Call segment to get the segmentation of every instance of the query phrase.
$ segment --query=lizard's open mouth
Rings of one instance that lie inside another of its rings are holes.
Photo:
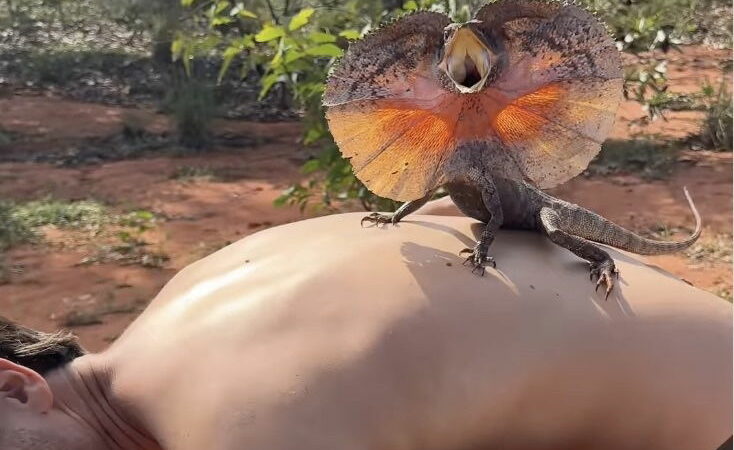
[[[465,93],[477,92],[483,88],[491,69],[490,53],[484,42],[468,26],[457,29],[445,46],[444,59],[439,64],[440,68],[445,71],[460,92]]]

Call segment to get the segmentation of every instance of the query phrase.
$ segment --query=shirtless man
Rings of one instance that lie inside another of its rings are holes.
[[[146,310],[106,352],[84,355],[68,335],[47,335],[0,321],[0,409],[0,448],[4,450],[95,450],[120,449],[213,450],[282,450],[649,449],[714,450],[731,435],[732,364],[731,305],[622,253],[611,250],[621,272],[620,284],[608,301],[589,286],[583,262],[539,236],[521,232],[501,232],[494,247],[503,264],[480,278],[463,269],[454,249],[473,242],[473,221],[464,217],[413,217],[390,230],[359,228],[359,213],[298,222],[257,233],[184,269],[159,293]]]

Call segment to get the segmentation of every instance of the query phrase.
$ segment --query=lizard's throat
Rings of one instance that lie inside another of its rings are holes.
[[[490,72],[491,64],[489,51],[483,42],[468,27],[457,30],[451,41],[446,44],[445,55],[439,66],[449,77],[461,93],[471,93],[479,91],[484,87]]]

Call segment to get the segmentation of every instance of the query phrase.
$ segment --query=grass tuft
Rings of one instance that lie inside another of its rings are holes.
[[[106,207],[99,202],[87,200],[68,202],[48,198],[15,205],[12,208],[12,217],[28,228],[34,228],[51,225],[61,228],[78,229],[97,229],[105,224],[110,223],[112,219]]]
[[[686,256],[693,262],[698,263],[713,263],[717,262],[731,264],[732,262],[732,234],[718,234],[712,237],[702,238],[691,247],[685,251]]]
[[[207,166],[192,166],[184,165],[176,168],[170,176],[171,179],[186,183],[190,182],[205,181],[215,181],[219,179],[214,168]]]
[[[98,247],[97,255],[82,260],[82,264],[101,262],[113,262],[126,265],[137,264],[146,267],[161,267],[169,258],[161,252],[147,250],[148,244],[143,238],[143,233],[152,228],[158,219],[152,212],[143,210],[134,211],[123,214],[112,213],[104,204],[90,200],[74,201],[70,202],[47,198],[23,203],[0,202],[0,282],[6,278],[8,271],[3,262],[2,252],[16,245],[41,241],[43,236],[41,227],[52,226],[64,229],[90,231],[92,236],[100,236],[107,243]]]
[[[608,140],[603,144],[601,152],[591,163],[585,173],[589,175],[608,175],[625,173],[638,175],[646,179],[659,179],[664,178],[671,174],[680,149],[679,144],[672,142],[663,142],[652,139],[647,138],[643,139],[623,140]]]
[[[21,220],[14,214],[15,210],[15,204],[5,201],[0,203],[0,252],[8,249],[16,245],[31,242],[37,237],[35,231],[25,222]]]

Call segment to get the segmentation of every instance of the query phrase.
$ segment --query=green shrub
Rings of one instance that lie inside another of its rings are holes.
[[[214,89],[209,83],[186,76],[182,76],[180,81],[174,82],[164,102],[164,110],[168,111],[174,118],[179,143],[184,147],[199,150],[205,148],[210,142],[209,126],[216,112]]]
[[[407,11],[426,9],[447,13],[459,22],[465,20],[485,1],[439,0],[378,1],[352,0],[338,3],[340,8],[321,8],[305,7],[301,1],[233,2],[221,0],[182,0],[210,26],[209,33],[180,33],[172,46],[173,54],[189,68],[194,57],[220,52],[223,62],[220,78],[235,61],[242,60],[241,73],[246,73],[257,66],[265,69],[261,82],[261,97],[265,96],[275,86],[285,87],[303,112],[304,144],[318,146],[324,150],[318,157],[306,163],[304,172],[313,176],[308,183],[290,187],[275,204],[297,204],[303,208],[312,202],[330,208],[334,202],[357,200],[367,209],[393,210],[398,203],[374,196],[355,178],[347,161],[342,158],[331,137],[325,122],[321,101],[326,75],[334,62],[343,52],[349,39],[354,39],[375,28],[378,24]],[[666,52],[680,43],[680,37],[694,30],[693,17],[706,7],[700,0],[657,0],[620,2],[616,0],[581,0],[582,4],[596,11],[607,22],[621,49],[637,53],[650,50]],[[652,119],[676,102],[668,93],[664,56],[657,52],[650,65],[627,72],[625,80],[625,95],[643,104]],[[650,173],[659,172],[656,165]]]
[[[0,204],[0,253],[8,249],[13,246],[33,241],[36,235],[31,227],[26,223],[14,215],[14,204],[3,200]]]
[[[110,216],[105,206],[97,202],[85,200],[70,202],[48,199],[44,199],[15,205],[12,209],[12,217],[28,228],[34,228],[47,225],[53,225],[60,228],[95,229],[110,222]]]
[[[715,150],[719,150],[732,151],[734,137],[732,128],[734,118],[732,114],[732,94],[728,87],[725,77],[718,89],[708,84],[702,89],[703,100],[706,107],[706,116],[703,122],[700,135],[703,143],[706,147]]]

